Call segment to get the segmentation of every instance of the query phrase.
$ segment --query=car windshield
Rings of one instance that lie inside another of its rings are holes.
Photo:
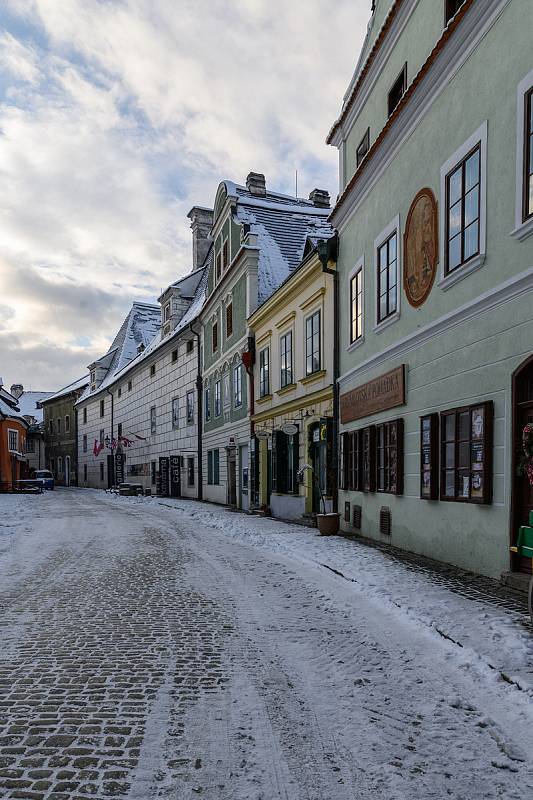
[[[51,478],[52,476],[51,472],[47,471],[37,471],[36,473],[36,477],[41,478]]]

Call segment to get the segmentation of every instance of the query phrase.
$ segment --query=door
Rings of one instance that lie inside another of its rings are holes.
[[[110,453],[107,457],[107,484],[108,488],[112,488],[115,482],[114,475],[114,456]]]
[[[70,456],[66,456],[65,459],[65,486],[70,486]]]
[[[227,480],[228,502],[229,506],[237,506],[237,485],[236,462],[236,451],[234,447],[228,452],[227,461]]]
[[[514,379],[514,450],[515,466],[513,480],[513,529],[511,539],[514,544],[518,534],[518,528],[522,525],[529,525],[529,516],[533,509],[533,486],[523,468],[523,443],[522,439],[524,427],[529,423],[533,425],[533,355],[525,363],[515,374]],[[531,573],[532,569],[532,562],[530,558],[522,558],[516,557],[513,567],[519,571]]]

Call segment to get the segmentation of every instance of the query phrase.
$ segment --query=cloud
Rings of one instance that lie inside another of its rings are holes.
[[[220,179],[244,180],[249,170],[263,171],[271,188],[292,192],[296,168],[302,193],[318,186],[337,192],[337,155],[324,144],[325,135],[337,113],[357,57],[369,12],[368,3],[336,0],[334,14],[328,0],[289,3],[278,0],[134,0],[7,0],[0,46],[0,63],[9,77],[0,96],[0,178],[4,190],[0,218],[0,300],[16,310],[2,325],[21,341],[23,356],[15,361],[19,373],[12,378],[23,381],[30,370],[30,355],[48,331],[41,380],[52,374],[60,386],[73,376],[67,370],[77,356],[81,368],[94,356],[91,347],[107,347],[133,299],[156,297],[162,287],[190,269],[190,229],[186,214],[193,204],[211,205]],[[86,353],[69,343],[91,341]]]

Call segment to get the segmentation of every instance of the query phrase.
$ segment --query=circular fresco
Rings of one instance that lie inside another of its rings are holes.
[[[438,228],[437,205],[433,192],[428,188],[423,188],[416,196],[410,208],[407,218],[404,236],[404,259],[403,280],[405,293],[410,304],[415,307],[422,305],[430,293],[435,277],[438,258]]]

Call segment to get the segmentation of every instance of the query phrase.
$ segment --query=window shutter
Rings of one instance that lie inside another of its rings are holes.
[[[326,421],[326,495],[331,496],[335,493],[336,472],[333,460],[333,418],[327,418]]]
[[[278,478],[277,482],[278,486],[277,492],[281,493],[287,493],[288,477],[288,450],[287,435],[280,430],[277,434],[277,460]]]
[[[376,430],[374,425],[363,429],[362,435],[363,449],[362,460],[363,458],[362,469],[362,490],[365,492],[374,492],[376,487]]]
[[[258,505],[259,499],[259,440],[254,436],[250,441],[249,451],[250,467],[250,472],[249,479],[252,504]]]
[[[216,449],[213,451],[214,455],[214,462],[213,467],[214,477],[214,481],[215,485],[219,485],[219,451],[220,450]]]
[[[213,451],[208,451],[207,455],[208,477],[208,484],[212,484],[213,482]]]
[[[346,447],[349,434],[344,432],[340,434],[339,455],[339,476],[338,483],[339,489],[345,490],[344,489],[348,488],[346,471],[347,473],[347,451]]]
[[[390,424],[395,427],[396,441],[396,453],[395,476],[395,481],[392,482],[391,491],[397,495],[402,495],[404,490],[404,423],[403,419],[399,419]]]
[[[274,431],[272,437],[271,460],[271,484],[272,492],[278,493],[278,431]]]

